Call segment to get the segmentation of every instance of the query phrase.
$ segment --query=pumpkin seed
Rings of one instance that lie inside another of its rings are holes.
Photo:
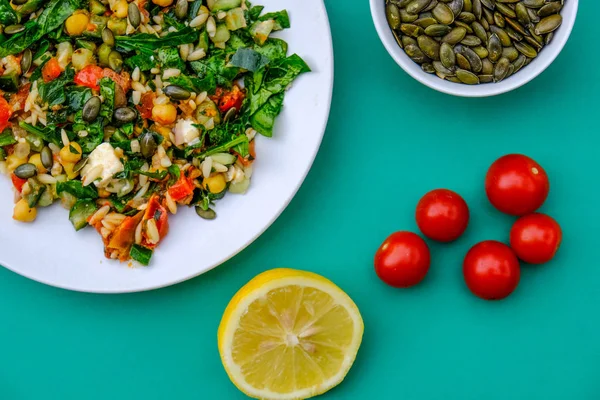
[[[440,59],[442,63],[445,67],[449,69],[453,68],[456,64],[456,56],[451,45],[447,43],[443,42],[440,48]]]
[[[520,41],[523,40],[524,36],[520,34],[509,27],[505,27],[505,31],[512,40]]]
[[[538,44],[543,45],[544,41],[544,37],[535,33],[535,29],[534,27],[530,27],[529,30],[529,34],[530,32],[531,36]]]
[[[497,62],[493,73],[495,82],[499,82],[505,79],[507,75],[509,70],[510,62],[508,59],[503,57]]]
[[[516,12],[509,6],[505,4],[499,3],[497,3],[497,11],[499,12],[506,17],[511,18],[516,18]]]
[[[30,163],[26,163],[18,166],[14,171],[14,175],[21,179],[28,179],[33,177],[37,175],[37,168],[34,164]]]
[[[467,47],[464,47],[461,52],[462,55],[468,60],[470,65],[473,72],[477,73],[481,72],[482,68],[482,62],[478,55],[471,49]]]
[[[393,33],[394,38],[399,46],[399,47],[403,49],[404,47],[402,42],[401,39],[396,31],[392,30],[392,35]]]
[[[420,49],[417,44],[411,44],[406,46],[405,47],[405,51],[408,56],[414,61],[420,64],[426,62],[428,59],[425,55]]]
[[[411,14],[416,14],[422,11],[423,10],[430,4],[431,0],[413,0],[413,1],[409,3],[406,7],[406,11]]]
[[[191,92],[179,86],[175,85],[169,85],[163,89],[164,94],[166,95],[173,100],[186,100],[190,98],[191,96]]]
[[[488,9],[490,10],[494,10],[495,8],[495,2],[492,0],[481,0],[482,5]]]
[[[526,42],[539,52],[542,49],[543,45],[543,38],[539,37],[542,41],[542,43],[539,43],[536,38],[528,36],[527,36],[524,38]]]
[[[74,165],[73,170],[74,173],[80,172],[87,164],[89,160],[88,156],[87,158],[83,158]]]
[[[480,40],[477,36],[471,35],[466,35],[464,39],[460,43],[466,46],[473,47],[481,45],[482,43],[481,38]]]
[[[390,2],[395,4],[400,8],[404,8],[414,0],[390,0]]]
[[[445,77],[445,80],[447,80],[454,83],[458,83],[460,84],[462,83],[459,79],[454,76],[448,76],[450,77]]]
[[[120,107],[115,110],[113,114],[114,119],[119,123],[124,124],[134,121],[137,117],[137,114],[132,108],[128,107]]]
[[[544,43],[546,45],[550,44],[550,43],[553,39],[555,34],[554,33],[553,31],[545,36]]]
[[[511,62],[515,61],[518,57],[519,53],[516,48],[511,46],[512,47],[506,47],[503,49],[502,56],[508,58]]]
[[[48,169],[52,168],[54,161],[52,152],[49,147],[45,146],[42,150],[40,154],[41,160],[42,165],[47,169]]]
[[[186,18],[188,13],[188,1],[186,0],[177,0],[177,2],[175,8],[175,14],[178,18],[182,20]]]
[[[520,42],[515,42],[514,45],[517,50],[524,55],[529,58],[533,58],[537,57],[538,53],[537,52],[533,47],[526,43]]]
[[[442,38],[442,41],[447,43],[451,45],[455,45],[461,41],[463,40],[466,35],[467,31],[464,27],[458,27],[451,30],[447,35]]]
[[[504,46],[511,46],[512,42],[510,37],[505,30],[496,26],[490,26],[490,31],[495,34],[496,34],[500,41],[503,47]]]
[[[84,106],[82,110],[82,119],[87,122],[92,122],[96,119],[99,114],[101,106],[101,99],[97,96],[91,96],[87,101]]]
[[[392,29],[396,30],[400,27],[401,21],[400,11],[396,5],[389,2],[386,6],[386,15],[388,23]],[[186,2],[187,4],[187,0],[185,0]]]
[[[560,14],[556,14],[544,18],[538,23],[536,24],[535,29],[535,33],[539,35],[546,34],[552,32],[558,28],[562,23],[562,17]]]
[[[423,29],[420,27],[416,25],[410,24],[401,24],[400,27],[401,32],[409,36],[415,37],[415,38],[423,34]]]
[[[128,18],[129,22],[133,27],[137,29],[139,26],[141,22],[141,16],[140,11],[136,4],[132,2],[128,4]]]
[[[436,41],[430,37],[425,35],[422,35],[417,38],[417,40],[419,47],[427,57],[436,60],[440,60],[440,44]]]
[[[120,72],[122,68],[123,61],[122,57],[118,51],[114,50],[110,52],[108,59],[108,64],[110,68],[117,72]]]
[[[457,69],[456,73],[456,77],[463,83],[471,85],[475,85],[480,83],[479,79],[476,75],[469,71],[462,69]]]
[[[515,73],[517,72],[525,66],[525,63],[527,59],[527,57],[522,54],[519,54],[519,57],[513,63],[513,64],[515,68]]]
[[[226,112],[223,118],[223,122],[227,122],[235,117],[237,113],[237,109],[234,107],[232,107]]]
[[[466,12],[472,12],[473,8],[472,0],[464,0],[463,11]]]
[[[140,143],[140,151],[143,157],[148,158],[153,156],[157,149],[157,144],[153,134],[149,131],[147,131],[141,135],[139,139]]]
[[[200,206],[196,206],[195,208],[197,215],[204,219],[208,220],[212,220],[216,218],[216,214],[215,211],[209,208],[206,210],[202,209]]]
[[[443,36],[447,34],[451,31],[451,28],[447,25],[436,24],[428,26],[425,30],[425,34],[429,36],[436,37]]]
[[[523,3],[517,3],[515,6],[515,11],[517,18],[518,22],[525,26],[529,26],[531,23],[531,19],[527,10],[528,10],[524,5]]]
[[[540,21],[540,19],[535,10],[530,8],[527,8],[527,12],[532,23],[534,24]]]
[[[479,22],[484,28],[487,32],[490,28],[490,26],[489,24],[485,18],[481,18],[479,21]]]
[[[493,73],[494,65],[488,58],[486,58],[482,60],[482,74],[489,75]]]
[[[459,53],[455,55],[456,59],[456,64],[461,68],[465,70],[470,70],[472,69],[470,64],[468,60],[460,53]]]
[[[450,24],[454,22],[455,16],[453,12],[448,5],[443,3],[439,3],[432,11],[434,17],[440,24],[444,24],[446,25]]]
[[[521,24],[514,20],[510,18],[506,18],[506,23],[513,29],[519,33],[526,36],[528,34],[526,30]]]
[[[464,12],[460,13],[457,19],[462,22],[466,23],[467,24],[471,24],[476,21],[476,18],[474,14],[470,12]]]
[[[513,64],[510,64],[509,67],[507,75],[505,79],[509,77],[514,74],[515,68]]]
[[[473,51],[477,54],[479,58],[483,59],[488,57],[489,54],[488,49],[482,46],[478,46],[473,48]]]
[[[480,20],[482,17],[482,9],[481,0],[472,0],[473,5],[472,10],[472,12],[475,16],[477,20]]]
[[[26,49],[23,53],[20,64],[21,68],[21,72],[22,74],[26,74],[29,70],[31,68],[32,62],[32,53],[30,49]]]
[[[16,34],[25,30],[25,29],[24,25],[19,24],[15,24],[13,25],[9,25],[4,28],[4,33],[8,35],[11,35]]]
[[[414,38],[407,36],[402,36],[402,42],[405,47],[409,45],[411,45],[418,46],[417,42]]]
[[[454,16],[459,15],[462,11],[464,7],[464,0],[454,0],[447,4],[448,5]]]
[[[531,8],[540,8],[544,6],[545,2],[545,0],[523,0],[523,3],[526,7]]]
[[[502,44],[497,34],[495,33],[493,34],[492,34],[488,42],[488,47],[489,57],[490,61],[494,63],[499,60],[502,54]]]
[[[416,21],[419,19],[419,15],[415,14],[411,14],[406,11],[406,9],[401,9],[399,10],[400,18],[401,22],[407,23],[411,23]],[[392,29],[398,29],[396,28],[398,27],[394,28]],[[392,26],[392,24],[389,25]],[[435,24],[435,19],[434,22]]]
[[[473,34],[473,31],[469,24],[467,24],[461,21],[455,21],[455,25],[458,27],[462,27],[465,28],[468,34]]]
[[[522,0],[496,0],[497,3],[517,3]]]
[[[504,28],[506,24],[506,22],[502,14],[496,11],[494,14],[494,20],[496,25],[501,28]]]
[[[425,29],[430,26],[438,23],[436,19],[432,17],[426,17],[424,18],[420,18],[414,21],[414,24],[417,25],[422,28]]]
[[[483,75],[478,75],[478,76],[480,83],[489,83],[493,82],[493,75],[489,74],[481,74]]]
[[[484,27],[478,22],[473,22],[471,26],[473,30],[475,35],[483,42],[487,42],[488,39],[486,31]]]
[[[438,0],[432,0],[431,3],[422,11],[427,12],[432,11],[438,4]]]
[[[432,74],[436,73],[435,72],[435,69],[432,64],[428,63],[425,63],[421,65],[422,70],[427,73]]]
[[[494,13],[486,8],[483,8],[484,19],[486,20],[489,25],[493,25],[494,23],[493,14]]]
[[[449,76],[455,76],[455,72],[451,69],[446,68],[440,61],[434,61],[432,64],[438,75],[439,77],[439,74],[443,75],[444,77]]]

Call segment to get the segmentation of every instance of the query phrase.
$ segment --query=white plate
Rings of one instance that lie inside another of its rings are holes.
[[[298,190],[309,170],[318,151],[328,118],[333,84],[333,56],[330,30],[325,7],[322,0],[258,0],[252,3],[265,5],[265,11],[289,10],[292,27],[278,35],[289,43],[289,54],[298,53],[313,70],[299,77],[286,95],[283,112],[277,120],[273,139],[257,137],[257,159],[250,189],[246,195],[229,194],[217,204],[217,220],[205,221],[198,217],[193,209],[181,208],[177,215],[170,217],[170,232],[155,252],[149,267],[128,268],[126,264],[104,259],[101,237],[90,227],[76,233],[68,219],[68,211],[57,205],[39,210],[37,220],[32,224],[18,223],[12,220],[13,194],[9,180],[0,175],[0,264],[26,277],[54,286],[79,291],[109,293],[143,291],[171,285],[199,275],[224,262],[242,250],[262,234],[282,212]]]

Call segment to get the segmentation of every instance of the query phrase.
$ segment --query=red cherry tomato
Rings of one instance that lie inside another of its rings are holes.
[[[539,213],[535,213],[519,218],[514,224],[510,233],[510,244],[519,259],[531,264],[541,264],[550,261],[558,250],[562,240],[562,231],[559,224],[551,217],[547,215]]]
[[[152,110],[154,106],[153,102],[156,96],[154,92],[149,91],[149,92],[144,93],[141,97],[140,103],[136,107],[142,117],[146,119],[150,119],[152,115]]]
[[[376,253],[374,263],[376,272],[381,280],[391,286],[403,288],[413,286],[421,282],[428,272],[430,265],[430,252],[428,246],[422,238],[411,232],[402,231],[394,233],[387,238]]]
[[[75,83],[80,86],[85,86],[99,91],[99,86],[98,82],[103,76],[104,72],[102,68],[98,66],[94,65],[88,65],[81,70],[75,75],[74,80]]]
[[[510,154],[497,159],[488,170],[485,182],[485,188],[489,201],[499,210],[508,214],[520,216],[534,212],[542,205],[548,196],[549,188],[549,182],[547,174],[539,164],[529,157],[518,154]]]
[[[495,241],[484,241],[477,244],[470,249],[465,257],[463,264],[463,272],[465,281],[471,292],[482,299],[491,300],[497,300],[505,298],[515,290],[520,280],[520,267],[518,259],[510,247],[502,243]]]
[[[191,200],[195,187],[192,179],[188,177],[182,172],[178,181],[169,188],[168,192],[172,199],[177,202],[183,201],[184,199],[188,198]]]
[[[416,214],[417,225],[423,234],[430,239],[442,242],[450,242],[455,240],[461,236],[467,227],[469,220],[469,210],[467,205],[461,196],[451,190],[443,189],[436,189],[423,196],[417,205]]]
[[[11,180],[16,190],[20,193],[22,192],[22,189],[24,185],[27,181],[27,179],[22,179],[18,177],[14,174],[11,174]]]

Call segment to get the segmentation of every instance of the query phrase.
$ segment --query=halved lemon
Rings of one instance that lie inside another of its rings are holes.
[[[249,396],[262,399],[305,399],[325,392],[337,385],[343,380],[353,363],[361,342],[364,326],[359,310],[349,296],[333,283],[325,278],[313,273],[289,269],[275,269],[260,274],[243,287],[231,300],[224,313],[218,331],[218,346],[223,365],[232,382],[242,391]]]

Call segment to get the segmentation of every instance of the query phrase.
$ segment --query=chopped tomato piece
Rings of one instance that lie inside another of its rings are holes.
[[[160,203],[158,195],[153,195],[150,199],[143,218],[143,222],[147,223],[150,219],[154,219],[159,233],[159,241],[163,239],[167,235],[169,227],[168,222],[168,215],[166,209]],[[142,231],[142,241],[141,245],[149,249],[154,249],[158,243],[151,243],[148,239],[147,233],[144,228]]]
[[[136,106],[137,110],[139,111],[142,118],[149,119],[152,117],[152,110],[154,106],[153,102],[156,96],[154,92],[146,92],[141,96],[140,104]]]
[[[88,87],[99,91],[99,86],[98,82],[103,76],[103,70],[101,67],[94,65],[88,65],[81,70],[76,74],[74,78],[74,82],[78,85]]]
[[[102,76],[111,78],[115,83],[119,84],[125,93],[129,91],[131,87],[131,79],[129,73],[122,71],[120,74],[116,72],[109,68],[105,68],[103,71]]]
[[[49,82],[57,78],[61,74],[62,70],[57,59],[53,57],[46,62],[42,68],[42,75],[44,82]]]
[[[9,105],[8,103],[3,96],[0,96],[0,134],[7,126],[11,125],[8,122],[12,115],[12,109]]]
[[[180,202],[193,195],[195,187],[191,178],[187,177],[184,173],[181,173],[179,180],[168,189],[168,192],[172,199],[177,202]]]
[[[219,110],[223,113],[227,112],[230,109],[235,107],[238,112],[241,108],[243,101],[245,97],[245,93],[239,86],[234,84],[231,90],[227,91],[221,88],[217,88],[214,96],[211,96],[211,99],[217,103]]]
[[[22,179],[18,177],[14,174],[11,174],[11,179],[14,186],[19,193],[23,192],[22,191],[22,189],[23,185],[28,181],[26,179]]]
[[[107,258],[111,258],[111,254],[116,251],[119,257],[117,257],[120,261],[124,261],[128,260],[131,247],[135,240],[135,231],[144,214],[143,212],[140,212],[132,217],[130,216],[125,219],[115,230],[107,242],[105,250],[105,254]]]

